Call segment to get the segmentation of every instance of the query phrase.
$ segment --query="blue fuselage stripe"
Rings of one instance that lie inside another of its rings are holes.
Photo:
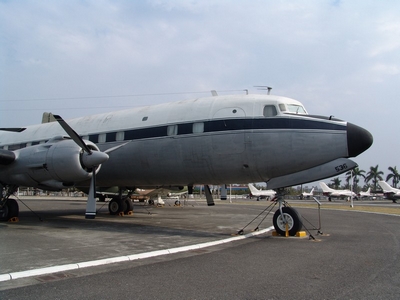
[[[258,118],[228,119],[224,119],[205,121],[199,121],[195,123],[204,123],[204,133],[245,130],[303,130],[323,130],[342,131],[346,130],[346,125],[320,121],[317,119],[307,118],[309,119],[272,117],[273,118]],[[178,136],[193,134],[193,122],[185,123],[157,126],[147,128],[120,130],[124,132],[124,141],[164,137],[168,136],[168,126],[178,126],[178,131],[174,134]],[[106,133],[106,143],[116,141],[117,131]],[[99,143],[99,134],[92,133],[94,134],[89,134],[89,140],[96,144]],[[9,151],[26,147],[26,143],[9,146]],[[32,141],[32,145],[38,143],[38,141]]]

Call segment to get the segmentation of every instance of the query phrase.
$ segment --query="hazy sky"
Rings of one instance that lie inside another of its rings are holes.
[[[239,92],[246,88],[252,93],[263,93],[252,86],[268,85],[273,87],[272,93],[297,99],[302,102],[311,114],[332,115],[368,129],[374,135],[374,144],[367,152],[354,159],[365,171],[376,164],[387,175],[389,166],[400,166],[398,155],[400,147],[397,124],[400,114],[400,1],[276,1],[200,1],[193,0],[183,1],[76,1],[6,1],[0,0],[0,127],[15,127],[40,123],[43,111],[49,111],[62,115],[65,119],[141,105],[145,105],[210,95],[210,90]]]

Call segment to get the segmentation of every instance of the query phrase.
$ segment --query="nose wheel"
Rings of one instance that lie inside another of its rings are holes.
[[[278,234],[285,236],[286,234],[286,226],[290,236],[295,236],[297,232],[301,230],[303,225],[302,223],[300,214],[296,210],[291,207],[282,207],[276,211],[273,217],[273,224],[275,229]]]

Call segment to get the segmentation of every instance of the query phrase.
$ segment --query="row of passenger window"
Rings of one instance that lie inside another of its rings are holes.
[[[196,133],[200,133],[204,132],[204,122],[199,122],[197,123],[172,125],[150,128],[139,129],[133,130],[95,134],[86,136],[82,136],[82,139],[90,141],[94,143],[106,143],[118,141],[141,139],[145,138],[149,138],[187,134]],[[11,151],[35,145],[47,143],[47,140],[44,141],[38,141],[19,144],[9,145],[3,146],[2,149]]]

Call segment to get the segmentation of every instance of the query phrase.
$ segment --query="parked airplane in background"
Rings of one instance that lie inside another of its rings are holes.
[[[371,189],[370,186],[366,192],[360,191],[358,195],[361,198],[370,198],[374,199],[376,197],[370,193]]]
[[[276,193],[276,191],[272,190],[264,190],[258,189],[252,184],[248,184],[248,186],[250,190],[250,198],[252,197],[256,197],[258,202],[261,199],[271,199],[275,197]]]
[[[378,183],[381,187],[386,198],[393,201],[393,203],[397,203],[397,200],[400,199],[400,189],[397,189],[392,187],[384,181],[378,181]]]
[[[300,199],[308,199],[312,197],[313,196],[314,188],[312,188],[312,189],[309,193],[305,192],[302,192],[300,195]]]
[[[357,195],[353,192],[347,189],[343,190],[337,190],[330,188],[323,182],[319,182],[320,185],[323,191],[323,195],[328,196],[328,200],[331,201],[331,198],[342,198],[342,199],[346,198],[348,199],[353,196],[353,198],[357,199]]]
[[[155,189],[141,189],[137,188],[130,197],[133,199],[137,199],[140,201],[147,201],[148,204],[153,205],[164,205],[165,203],[164,199],[175,200],[175,204],[178,204],[181,196],[188,193],[187,189],[184,190],[183,187],[181,192],[174,192],[170,189],[159,188]]]
[[[113,211],[125,211],[131,201],[122,196],[125,189],[188,186],[189,191],[195,184],[204,184],[206,197],[208,205],[215,205],[208,184],[219,185],[232,183],[267,182],[268,189],[278,189],[282,196],[282,188],[336,176],[357,166],[349,157],[355,157],[370,147],[373,141],[372,135],[366,130],[353,124],[331,117],[309,115],[300,101],[273,95],[249,95],[216,96],[136,108],[73,119],[66,122],[59,116],[54,115],[56,121],[22,128],[0,128],[0,164],[0,219],[5,220],[18,216],[19,209],[17,201],[12,198],[19,186],[35,187],[46,190],[59,190],[70,187],[85,188],[89,191],[86,212],[86,218],[94,218],[96,214],[96,188],[119,187],[120,194],[112,200]],[[280,195],[279,207],[274,217],[274,226],[281,235],[289,224],[289,234],[294,235],[303,225],[294,208],[287,207]]]

